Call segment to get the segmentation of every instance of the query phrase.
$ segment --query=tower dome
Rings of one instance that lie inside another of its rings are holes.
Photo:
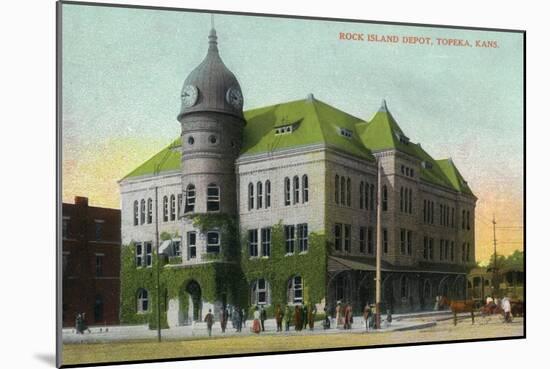
[[[242,119],[243,115],[242,109],[243,105],[243,100],[241,88],[235,76],[225,65],[220,57],[217,45],[217,37],[215,29],[212,28],[208,37],[209,41],[209,45],[207,54],[205,58],[189,75],[185,80],[181,95],[182,101],[181,111],[177,118],[180,122],[185,115],[197,112],[215,112],[229,114]]]

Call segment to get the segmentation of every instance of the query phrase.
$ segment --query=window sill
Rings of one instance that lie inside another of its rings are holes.
[[[298,255],[304,255],[308,254],[308,253],[307,249],[306,251],[299,252]]]

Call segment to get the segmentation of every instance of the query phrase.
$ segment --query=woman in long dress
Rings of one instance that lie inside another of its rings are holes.
[[[254,333],[259,334],[261,329],[260,318],[260,312],[257,306],[256,307],[253,315],[254,321],[253,319],[253,324],[252,329]]]

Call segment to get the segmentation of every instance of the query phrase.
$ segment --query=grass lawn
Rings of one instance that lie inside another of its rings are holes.
[[[422,342],[523,336],[523,320],[517,317],[513,324],[505,324],[496,320],[483,324],[477,323],[473,325],[462,322],[454,328],[451,321],[440,322],[434,327],[416,331],[373,333],[366,334],[350,333],[307,335],[273,335],[217,337],[188,340],[167,341],[159,343],[155,341],[139,342],[134,341],[84,344],[64,344],[63,349],[63,365],[107,362],[160,359],[167,358],[187,358],[201,356],[224,355],[261,352],[280,352],[298,350],[395,344]]]

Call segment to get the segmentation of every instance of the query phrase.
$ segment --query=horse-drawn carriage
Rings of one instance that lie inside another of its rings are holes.
[[[503,321],[511,322],[514,317],[523,316],[524,304],[522,300],[514,300],[510,301],[511,309],[511,313],[509,317],[507,317],[501,305],[492,302],[478,307],[475,300],[461,300],[457,301],[453,300],[449,300],[444,296],[439,299],[439,308],[449,308],[453,314],[454,325],[457,325],[458,319],[458,314],[463,313],[470,313],[472,324],[475,324],[475,312],[478,312],[480,317],[487,323],[490,317],[496,315],[501,316]]]

